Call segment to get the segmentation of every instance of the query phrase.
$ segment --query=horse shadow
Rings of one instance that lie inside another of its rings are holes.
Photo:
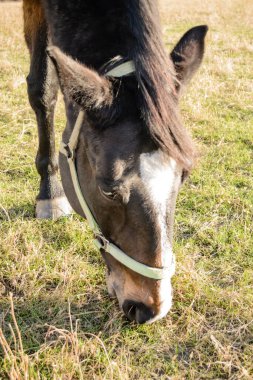
[[[20,219],[22,219],[31,220],[35,218],[35,206],[33,203],[27,202],[26,203],[20,204],[17,206],[6,209],[2,206],[0,204],[0,221],[4,222],[5,221],[14,221]]]
[[[0,321],[0,325],[7,340],[11,342],[13,338],[10,328],[10,325],[14,327],[15,323],[11,310],[11,302],[7,292],[13,293],[15,318],[22,338],[22,342],[26,353],[31,354],[36,353],[40,349],[42,345],[50,343],[65,335],[67,339],[73,332],[82,337],[88,338],[92,336],[99,336],[104,340],[108,338],[113,334],[122,332],[125,326],[129,326],[129,322],[120,310],[116,301],[109,298],[106,289],[97,292],[95,287],[91,288],[86,295],[80,295],[72,296],[73,299],[60,299],[58,292],[36,297],[25,298],[9,284],[4,282],[6,288],[5,301],[1,304]]]
[[[59,330],[71,331],[71,324],[78,326],[78,330],[81,333],[97,334],[102,331],[107,336],[113,324],[121,327],[129,323],[120,310],[118,304],[115,299],[110,299],[107,290],[105,278],[94,285],[84,282],[84,291],[80,295],[80,288],[75,292],[71,292],[68,300],[65,292],[60,292],[57,281],[41,285],[44,290],[35,294],[25,294],[17,279],[9,278],[3,274],[0,278],[0,328],[2,328],[7,336],[11,339],[11,332],[7,324],[14,322],[10,312],[10,306],[9,295],[13,294],[15,312],[15,316],[22,335],[24,339],[24,345],[28,352],[34,352],[43,344],[48,331],[54,327]],[[35,207],[33,203],[28,202],[17,206],[6,209],[0,208],[0,222],[13,222],[19,220],[35,220]],[[66,230],[63,237],[64,244],[69,245],[72,236]],[[88,259],[89,264],[93,265],[97,255],[91,255]],[[59,234],[56,226],[55,233],[55,240],[59,238]],[[52,224],[51,229],[52,239],[54,238],[53,234],[54,224]],[[113,323],[116,319],[116,325]]]

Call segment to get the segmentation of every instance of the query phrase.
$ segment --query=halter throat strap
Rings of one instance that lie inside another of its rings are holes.
[[[74,187],[75,193],[89,225],[94,234],[94,243],[99,250],[103,250],[108,253],[125,266],[135,272],[143,276],[156,280],[160,280],[171,277],[173,275],[175,266],[174,257],[172,254],[172,260],[171,267],[167,267],[157,268],[148,266],[135,260],[126,254],[118,247],[105,238],[85,199],[82,193],[77,173],[76,164],[76,150],[80,132],[85,115],[84,111],[80,110],[68,143],[61,142],[60,151],[67,159],[70,171],[71,179]],[[133,61],[127,61],[106,73],[106,76],[117,77],[121,77],[133,73],[135,69]]]

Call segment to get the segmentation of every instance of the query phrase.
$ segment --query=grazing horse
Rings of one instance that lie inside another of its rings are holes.
[[[139,323],[152,322],[165,316],[171,307],[172,299],[171,277],[175,266],[172,248],[172,235],[175,204],[178,190],[190,171],[194,161],[194,149],[192,141],[182,124],[179,117],[178,102],[181,91],[200,65],[204,52],[204,42],[207,26],[197,26],[188,31],[177,44],[169,56],[166,52],[162,40],[157,4],[155,0],[23,0],[25,38],[30,52],[31,64],[27,79],[29,100],[37,118],[39,142],[36,164],[41,180],[36,205],[36,218],[55,218],[69,213],[71,208],[88,220],[95,231],[98,244],[107,266],[107,282],[109,294],[117,297],[120,306],[128,318]],[[67,120],[59,161],[63,188],[57,177],[58,165],[54,137],[54,112],[59,85],[64,96]]]

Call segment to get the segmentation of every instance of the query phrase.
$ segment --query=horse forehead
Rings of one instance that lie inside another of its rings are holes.
[[[169,196],[174,187],[176,176],[177,178],[177,164],[175,160],[165,154],[159,149],[149,153],[142,153],[140,156],[140,175],[145,187],[149,194],[154,205],[164,213]]]

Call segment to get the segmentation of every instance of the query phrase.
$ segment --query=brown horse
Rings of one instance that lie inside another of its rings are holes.
[[[204,40],[207,30],[207,26],[198,26],[186,32],[168,57],[163,45],[156,1],[152,0],[24,0],[24,24],[26,41],[30,52],[31,62],[30,72],[27,79],[30,104],[36,113],[39,136],[39,145],[36,163],[41,180],[36,207],[37,218],[55,218],[70,212],[70,205],[76,212],[85,217],[86,212],[82,206],[82,197],[101,233],[100,239],[107,242],[101,250],[108,269],[107,283],[110,295],[116,295],[122,309],[128,318],[139,323],[152,322],[166,315],[171,306],[172,298],[171,278],[174,268],[172,248],[172,233],[176,196],[182,183],[189,173],[194,161],[194,149],[191,139],[182,125],[179,117],[178,102],[180,91],[190,79],[201,63],[204,51]],[[69,149],[67,142],[75,133],[74,170],[77,180],[73,179],[68,161],[68,152],[60,155],[60,167],[63,189],[57,178],[58,165],[55,149],[53,119],[59,83],[64,96],[68,124],[63,134],[64,147]],[[156,277],[152,275],[157,268],[168,268],[166,276]],[[119,258],[111,254],[110,247],[119,252]],[[79,183],[80,197],[77,193],[75,181]],[[82,118],[76,123],[77,116],[81,110]],[[125,263],[132,259],[132,265]],[[72,131],[77,128],[78,134]]]

